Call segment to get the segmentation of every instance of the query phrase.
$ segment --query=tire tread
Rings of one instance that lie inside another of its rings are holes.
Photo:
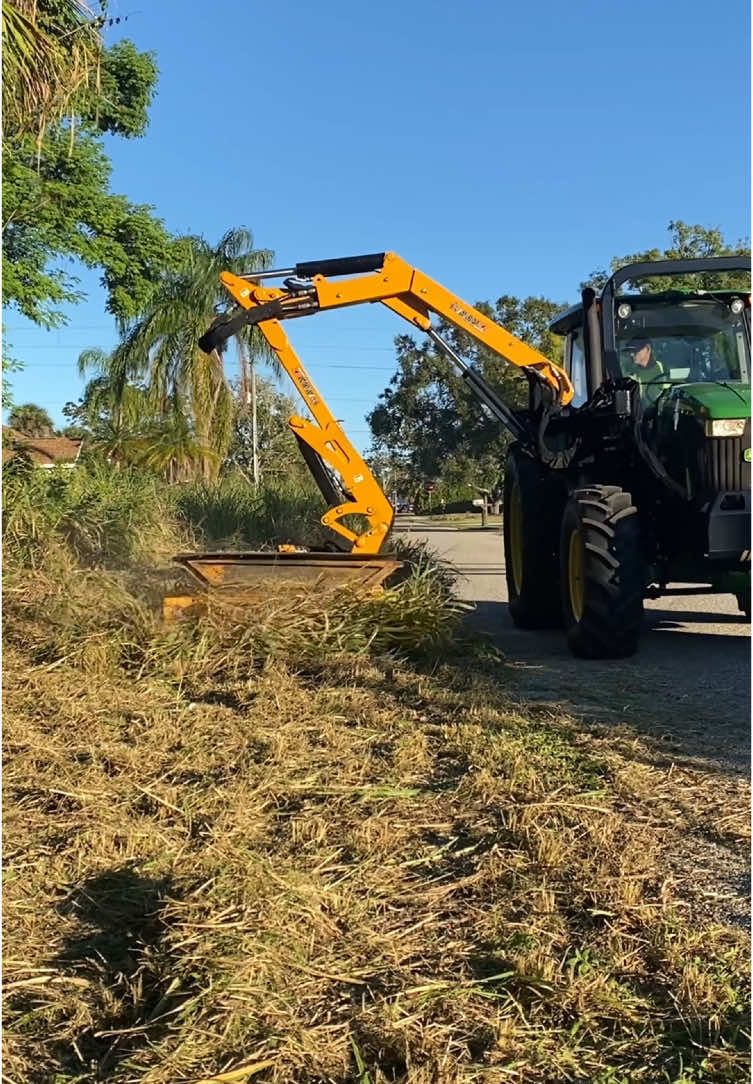
[[[576,656],[590,658],[617,658],[629,656],[636,651],[643,615],[644,574],[638,513],[629,494],[615,486],[592,486],[574,491],[563,518],[561,545],[562,600],[569,646]],[[580,620],[576,620],[570,608],[566,557],[570,534],[577,526],[583,534],[585,588],[584,609]]]

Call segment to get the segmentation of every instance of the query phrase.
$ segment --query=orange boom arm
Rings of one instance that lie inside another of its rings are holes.
[[[353,552],[377,554],[390,530],[395,513],[369,468],[340,427],[292,347],[279,321],[359,304],[379,302],[436,340],[449,354],[478,396],[515,435],[520,435],[520,423],[488,386],[438,335],[432,325],[432,314],[438,315],[477,340],[507,362],[525,370],[549,390],[552,404],[566,406],[573,400],[573,388],[566,371],[395,254],[390,252],[297,264],[294,268],[242,276],[223,271],[220,279],[242,310],[216,320],[200,341],[201,348],[210,353],[246,325],[257,325],[308,407],[315,424],[294,415],[289,422],[317,484],[331,506],[321,520],[350,544]],[[369,529],[359,535],[342,523],[345,516],[358,513],[366,517]],[[263,279],[283,278],[283,288],[263,285]]]
[[[241,277],[224,271],[220,280],[245,310],[258,309],[252,317],[236,317],[224,323],[228,327],[238,321],[238,325],[310,315],[316,312],[366,303],[380,302],[426,333],[432,331],[431,314],[437,314],[487,347],[510,364],[533,372],[551,389],[562,406],[567,406],[573,398],[573,387],[565,370],[395,254],[389,253],[301,263],[290,269]],[[262,286],[259,279],[288,275],[283,289]],[[332,276],[354,274],[358,276],[344,281],[331,281]],[[217,322],[204,339],[223,329],[223,322]],[[362,268],[376,273],[360,275]]]

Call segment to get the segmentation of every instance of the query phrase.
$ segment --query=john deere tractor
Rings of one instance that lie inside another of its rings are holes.
[[[338,554],[285,552],[274,555],[275,570],[299,577],[305,565],[319,579],[325,564],[334,575],[358,570],[362,559],[377,577],[396,563],[385,549],[393,519],[393,508],[310,379],[281,326],[282,321],[355,305],[380,303],[427,335],[451,360],[473,394],[514,438],[507,465],[504,498],[504,539],[510,611],[517,625],[530,629],[564,624],[571,650],[585,657],[620,657],[636,650],[645,598],[673,591],[725,591],[735,595],[741,611],[750,618],[750,265],[741,257],[631,264],[614,273],[600,294],[587,288],[580,302],[551,325],[565,340],[565,366],[559,366],[391,251],[304,262],[286,268],[220,276],[238,308],[217,318],[198,343],[211,353],[244,328],[257,326],[300,393],[313,421],[294,416],[288,421],[329,507],[321,523],[335,533]],[[432,319],[437,316],[527,375],[529,390],[528,408],[516,411],[442,335]],[[205,582],[224,585],[270,569],[269,553],[191,555],[181,559]],[[368,525],[359,533],[343,522],[357,514]]]
[[[634,653],[641,628],[644,599],[670,593],[731,592],[748,621],[751,613],[750,576],[750,262],[743,256],[631,264],[615,272],[600,293],[584,289],[580,303],[555,319],[551,330],[565,337],[565,367],[576,392],[570,406],[550,408],[539,384],[532,384],[530,408],[519,415],[529,435],[512,446],[507,463],[504,502],[504,541],[511,616],[518,627],[539,628],[563,624],[571,651],[582,658],[619,657]]]

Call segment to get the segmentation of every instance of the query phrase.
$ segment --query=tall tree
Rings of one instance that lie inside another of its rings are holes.
[[[55,429],[54,424],[49,414],[44,408],[32,403],[13,406],[8,419],[8,423],[10,428],[28,437],[49,437],[54,435]]]
[[[260,479],[278,477],[306,479],[307,469],[298,449],[297,443],[287,423],[290,416],[300,412],[300,408],[292,397],[284,393],[270,380],[256,376],[258,469]],[[227,456],[228,466],[240,468],[248,478],[253,478],[253,438],[251,409],[244,396],[239,393],[233,428],[233,437]],[[236,385],[234,390],[241,391],[241,387]]]
[[[76,403],[68,402],[61,411],[71,424],[85,434],[89,449],[102,454],[113,464],[135,464],[145,453],[145,432],[153,427],[156,419],[152,403],[143,388],[133,383],[115,387],[108,371],[110,355],[98,349],[85,351],[79,358],[79,371],[83,374],[94,369],[98,374],[88,381],[80,398]]]
[[[88,382],[78,403],[67,403],[62,412],[73,424],[64,429],[64,434],[86,439],[88,452],[101,456],[115,466],[130,465],[144,467],[173,482],[190,478],[213,453],[199,442],[190,418],[174,413],[164,414],[157,409],[153,399],[143,387],[131,384],[116,390],[105,372]],[[97,365],[106,367],[107,356],[100,351],[87,351],[82,357],[82,367]]]
[[[409,334],[396,338],[398,371],[368,418],[374,438],[374,453],[396,456],[415,480],[419,481],[451,476],[456,487],[479,486],[493,488],[498,481],[508,438],[497,421],[489,417],[448,360],[429,340],[418,344]],[[543,298],[531,297],[522,300],[506,295],[493,304],[478,302],[478,309],[555,361],[562,353],[557,338],[548,331],[548,323],[563,306]],[[438,329],[458,353],[474,365],[511,405],[523,405],[528,386],[522,374],[465,333],[443,322]]]
[[[85,16],[83,5],[71,0],[37,0],[7,4],[3,3],[4,31],[10,41],[12,20],[6,15],[26,16],[27,40],[16,35],[10,54],[3,52],[12,119],[3,136],[3,207],[4,302],[40,325],[51,327],[65,322],[59,305],[81,299],[77,278],[61,266],[73,260],[100,271],[110,313],[123,322],[134,316],[143,304],[161,270],[172,257],[171,239],[147,206],[134,204],[109,190],[111,167],[104,144],[105,134],[133,138],[143,134],[158,73],[153,55],[137,51],[132,42],[122,41],[109,48],[102,48],[97,24]],[[71,79],[58,90],[44,88],[51,77],[43,67],[23,67],[32,30],[39,40],[53,45],[64,59],[59,70]]]
[[[612,272],[629,263],[736,255],[750,256],[750,244],[743,240],[729,241],[719,229],[706,227],[699,224],[688,224],[676,219],[668,224],[669,244],[663,249],[657,247],[611,259],[609,271],[603,269],[594,271],[582,286],[590,285],[596,289],[601,289]],[[640,291],[679,289],[748,289],[749,277],[744,275],[704,273],[700,275],[671,277],[665,276],[641,280],[638,285]]]
[[[270,266],[272,252],[254,249],[251,232],[244,229],[229,230],[214,247],[200,237],[184,237],[175,242],[176,264],[165,269],[139,315],[124,327],[124,338],[109,357],[96,359],[94,369],[107,378],[112,393],[117,397],[134,383],[144,386],[153,410],[165,419],[173,415],[189,418],[198,443],[207,450],[203,470],[207,477],[216,473],[231,444],[236,404],[224,371],[223,358],[216,351],[209,357],[198,348],[198,339],[212,321],[217,306],[226,302],[227,296],[218,279],[223,269],[242,274]],[[242,334],[249,353],[253,356],[261,351],[257,329],[246,329]],[[84,358],[84,369],[92,366]]]

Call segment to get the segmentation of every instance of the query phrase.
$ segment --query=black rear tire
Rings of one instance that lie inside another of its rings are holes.
[[[509,611],[514,624],[521,629],[557,628],[562,626],[562,615],[560,602],[558,553],[560,516],[563,502],[559,487],[555,485],[538,463],[512,448],[506,463],[503,502],[503,534]]]
[[[751,621],[751,596],[749,593],[745,595],[737,595],[736,600],[740,611],[743,615],[746,621]]]
[[[584,658],[620,658],[632,655],[637,649],[643,615],[644,571],[639,520],[630,494],[615,486],[593,486],[574,491],[566,506],[562,521],[560,552],[560,568],[563,613],[568,644],[574,655]]]

